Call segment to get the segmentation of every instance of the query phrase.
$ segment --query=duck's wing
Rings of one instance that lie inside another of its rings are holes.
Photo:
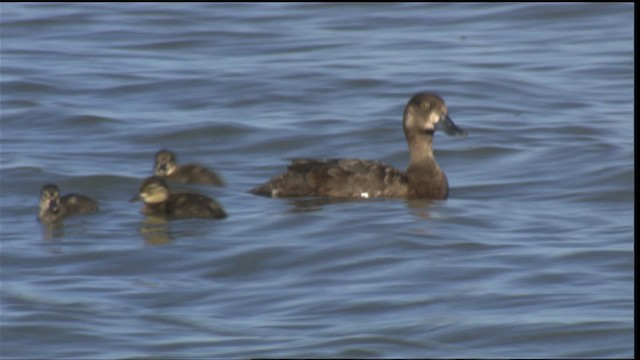
[[[215,172],[197,164],[190,164],[188,165],[180,166],[177,171],[167,177],[169,180],[184,184],[199,184],[223,186],[225,184],[221,177]]]
[[[385,197],[406,197],[407,185],[406,176],[403,172],[384,163],[376,161],[355,159],[326,159],[322,160],[310,159],[292,159],[287,171],[283,174],[273,178],[268,182],[251,190],[251,192],[258,195],[279,197],[321,196],[360,198]]]
[[[94,212],[98,210],[98,202],[92,198],[84,195],[76,194],[68,194],[60,198],[65,217],[66,216],[73,215],[87,214]]]
[[[227,216],[225,212],[219,204],[214,200],[201,194],[193,193],[176,193],[170,195],[166,205],[168,216],[176,219],[185,218],[221,219]]]

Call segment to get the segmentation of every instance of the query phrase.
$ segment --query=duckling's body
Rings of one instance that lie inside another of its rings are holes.
[[[164,216],[177,219],[184,218],[195,218],[216,219],[225,218],[226,215],[219,205],[211,199],[203,195],[191,193],[178,193],[174,194],[170,194],[166,201],[158,204],[150,204],[146,203],[141,211],[144,215],[153,216]]]
[[[410,99],[405,109],[403,119],[403,129],[409,146],[410,156],[409,166],[405,172],[378,161],[354,159],[335,159],[329,160],[295,159],[284,174],[275,177],[266,183],[251,190],[253,194],[276,197],[319,196],[350,198],[397,197],[412,199],[447,199],[449,190],[447,178],[436,162],[432,150],[433,135],[436,129],[442,129],[449,135],[466,135],[464,131],[456,126],[449,117],[446,105],[440,96],[427,93],[418,93]]]
[[[51,223],[58,222],[69,216],[87,214],[94,212],[98,210],[98,205],[97,201],[87,196],[78,194],[68,194],[61,197],[59,188],[54,184],[45,184],[42,189],[40,199],[40,203],[39,220],[44,223]]]
[[[140,191],[138,196],[134,197],[131,201],[141,200],[145,203],[141,211],[144,215],[151,216],[160,216],[172,219],[197,218],[212,219],[221,219],[227,216],[221,206],[214,200],[203,195],[195,193],[170,193],[168,186],[163,178],[157,176],[153,176],[146,179],[140,187]]]
[[[199,184],[223,186],[224,182],[216,173],[200,165],[195,164],[179,165],[177,162],[177,158],[174,152],[167,150],[161,150],[156,153],[155,157],[154,172],[156,176],[160,176],[170,181],[183,184]]]

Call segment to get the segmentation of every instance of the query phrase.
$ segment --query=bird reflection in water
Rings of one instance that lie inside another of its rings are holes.
[[[147,245],[162,245],[175,241],[171,233],[170,223],[165,217],[159,216],[146,216],[142,224],[140,225],[139,232]]]

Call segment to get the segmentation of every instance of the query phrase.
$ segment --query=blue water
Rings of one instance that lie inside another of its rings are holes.
[[[449,357],[539,357],[618,358],[633,356],[634,57],[633,4],[145,4],[50,4],[2,3],[0,10],[0,358],[48,358]],[[402,110],[412,94],[421,91],[437,92],[446,100],[452,119],[470,134],[464,139],[435,134],[435,156],[450,181],[450,197],[447,201],[276,199],[253,196],[246,191],[285,170],[289,157],[375,159],[405,169],[409,157],[401,127]],[[173,149],[182,163],[201,163],[224,177],[227,187],[175,186],[213,196],[230,215],[223,221],[188,220],[156,224],[140,215],[140,205],[127,202],[152,170],[154,152],[162,148]],[[101,203],[99,214],[66,219],[63,227],[52,229],[37,222],[39,188],[54,181],[63,191],[93,196]]]

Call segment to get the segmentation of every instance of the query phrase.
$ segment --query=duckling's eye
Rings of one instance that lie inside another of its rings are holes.
[[[162,186],[158,185],[152,185],[151,187],[150,185],[149,191],[151,192],[160,191],[162,188]]]

